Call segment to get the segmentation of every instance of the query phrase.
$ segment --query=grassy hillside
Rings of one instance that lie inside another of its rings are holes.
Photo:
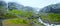
[[[7,19],[3,21],[3,26],[30,26],[30,21],[28,19],[24,18],[16,18],[12,19]]]
[[[58,24],[60,23],[60,14],[58,13],[41,13],[40,15],[42,19],[42,20],[46,20],[46,22],[49,21],[47,22]]]

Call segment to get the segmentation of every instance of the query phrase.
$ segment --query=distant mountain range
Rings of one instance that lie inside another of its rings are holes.
[[[31,6],[25,6],[21,4],[19,4],[15,2],[9,2],[7,3],[3,1],[0,1],[0,6],[4,6],[9,10],[13,10],[14,9],[19,10],[28,11],[32,11],[37,12],[35,11],[39,8],[29,7]]]

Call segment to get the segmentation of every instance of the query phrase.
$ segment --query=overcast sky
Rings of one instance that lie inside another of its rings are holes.
[[[3,1],[10,2],[16,2],[25,6],[29,6],[33,7],[42,8],[48,5],[55,4],[56,3],[60,3],[60,0],[5,0]]]

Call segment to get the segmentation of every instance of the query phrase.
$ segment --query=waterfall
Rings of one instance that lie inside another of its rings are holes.
[[[40,22],[46,26],[51,26],[47,23],[45,23],[41,20],[40,16],[38,20],[40,21],[38,22]]]
[[[39,17],[38,20],[39,22],[46,26],[60,26],[60,25],[51,24],[51,25],[48,23],[44,23],[41,19],[41,17]],[[37,14],[38,14],[40,9],[38,9],[36,13]]]
[[[45,23],[41,20],[40,16],[38,20],[39,20],[39,23],[40,21],[43,25],[47,26],[60,26],[60,25],[51,24],[51,25],[49,23]]]

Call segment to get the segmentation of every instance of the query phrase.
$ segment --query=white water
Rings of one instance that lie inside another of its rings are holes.
[[[38,20],[40,21],[38,22],[40,22],[46,26],[56,26],[60,26],[60,25],[51,24],[51,25],[49,23],[45,23],[41,20],[40,16]]]
[[[51,24],[51,25],[49,23],[45,23],[41,20],[40,16],[38,20],[39,20],[39,23],[40,21],[43,25],[47,26],[60,26],[60,25]],[[40,9],[38,10],[37,10],[36,14],[38,14]]]

